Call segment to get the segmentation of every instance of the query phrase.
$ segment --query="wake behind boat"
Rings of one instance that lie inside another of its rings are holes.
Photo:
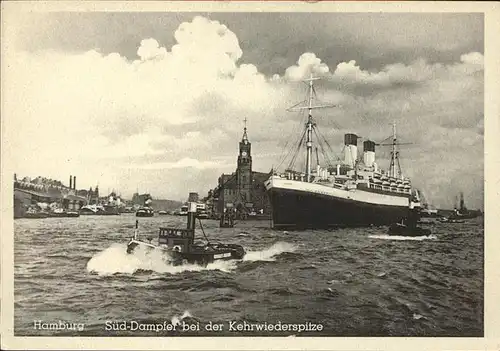
[[[265,184],[272,207],[272,228],[312,228],[353,226],[386,225],[396,223],[408,217],[412,210],[418,211],[420,204],[419,192],[412,188],[410,179],[402,175],[397,148],[396,125],[393,125],[392,143],[378,145],[392,145],[392,153],[389,171],[381,170],[375,161],[375,142],[367,140],[363,143],[363,160],[358,159],[357,141],[359,137],[354,134],[344,134],[344,160],[335,164],[329,161],[326,167],[320,167],[317,149],[315,154],[318,161],[316,169],[312,169],[313,132],[320,141],[316,123],[312,116],[312,109],[330,107],[326,105],[318,106],[313,105],[314,92],[313,81],[319,78],[310,77],[309,81],[309,91],[308,106],[295,108],[309,110],[308,119],[298,146],[306,145],[306,168],[302,171],[293,170],[296,154],[284,174],[273,171]],[[329,159],[325,154],[325,160]]]
[[[196,203],[189,203],[188,220],[186,229],[176,228],[160,228],[157,243],[145,242],[139,239],[137,230],[138,224],[136,220],[136,230],[134,236],[129,242],[127,246],[127,253],[131,254],[139,247],[149,250],[160,250],[164,252],[171,263],[175,265],[180,265],[186,263],[206,265],[215,261],[219,260],[242,259],[246,254],[244,248],[240,245],[234,244],[210,243],[202,228],[203,234],[207,240],[207,244],[198,244],[194,243],[195,234],[196,208]]]

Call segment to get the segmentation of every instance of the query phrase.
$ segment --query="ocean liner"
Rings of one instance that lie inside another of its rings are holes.
[[[363,157],[359,160],[357,145],[359,137],[355,134],[344,134],[343,161],[339,157],[336,163],[331,161],[325,153],[325,149],[320,143],[327,165],[323,167],[319,165],[318,150],[316,146],[317,169],[312,168],[313,140],[313,132],[319,144],[321,138],[316,123],[312,116],[312,111],[318,108],[333,107],[334,105],[313,105],[313,101],[316,97],[313,81],[320,78],[311,77],[307,80],[309,89],[308,93],[307,106],[294,107],[293,110],[308,110],[307,121],[298,144],[297,153],[305,143],[306,155],[305,170],[297,171],[292,168],[296,155],[292,158],[292,162],[283,173],[272,170],[265,186],[272,206],[272,228],[314,228],[383,225],[396,223],[414,216],[420,207],[420,196],[418,190],[412,188],[410,179],[402,175],[399,159],[398,144],[396,137],[396,123],[393,124],[392,142],[388,144],[377,144],[370,140],[363,141]],[[392,145],[390,166],[388,171],[380,169],[375,160],[375,145]],[[329,146],[328,141],[323,137],[324,142]]]

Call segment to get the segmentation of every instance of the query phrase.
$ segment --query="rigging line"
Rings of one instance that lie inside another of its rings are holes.
[[[307,100],[304,100],[288,108],[287,111],[289,111],[301,104],[304,104],[302,103],[307,102]]]
[[[287,154],[282,159],[278,165],[277,168],[279,168],[289,157],[293,152],[294,148],[295,149],[295,145],[294,146],[294,147],[290,147]],[[301,138],[297,139],[295,143],[293,144],[297,144],[300,143]]]
[[[291,161],[288,167],[288,169],[292,169],[292,168],[295,163],[297,157],[299,153],[301,147],[303,143],[305,135],[306,135],[307,129],[306,130],[305,128],[300,141],[294,156]]]
[[[318,141],[318,143],[321,149],[323,156],[327,163],[327,164],[331,166],[331,161],[323,146],[323,144],[318,134],[318,132],[315,127],[314,132]]]
[[[324,135],[319,131],[318,131],[322,137],[328,147],[334,156],[335,156],[338,161],[341,161],[341,158],[339,156],[333,149]],[[342,152],[344,151],[343,149]]]
[[[327,162],[328,165],[332,167],[333,167],[334,163],[330,157],[330,156],[326,151],[323,145],[323,143],[319,137],[319,131],[316,131],[316,128],[315,130],[315,134],[318,139],[318,144],[319,144],[322,151],[322,153]]]
[[[375,144],[381,144],[389,140],[392,140],[393,138],[393,136],[390,136],[386,138],[378,143]]]
[[[202,223],[200,218],[198,218],[200,226],[201,229],[204,236],[207,241],[207,244],[210,244],[210,242],[206,234],[205,233]]]
[[[296,150],[293,156],[288,164],[287,168],[288,170],[293,169],[294,166],[296,161],[297,156],[302,144],[302,140],[298,143],[297,150]]]
[[[293,153],[296,146],[293,146],[295,147],[289,149],[287,154],[280,163],[279,166],[281,166],[292,153]],[[300,148],[300,143],[303,137],[303,135],[299,137],[296,142],[295,145],[299,145],[296,147]]]
[[[296,130],[298,126],[299,125],[296,125],[292,132],[292,133],[288,139],[287,137],[287,141],[282,149],[282,152],[280,156],[280,161],[277,167],[278,168],[283,164],[290,155],[293,150],[293,148],[288,149],[288,154],[284,155],[286,151],[288,145],[293,138],[292,137],[292,136],[297,134]],[[304,111],[299,111],[298,115],[303,114],[301,121],[302,125],[305,118],[305,114]],[[296,139],[296,142],[299,142],[300,139]]]
[[[323,143],[321,139],[320,140],[320,136],[323,137],[324,141],[327,142],[325,138],[322,136],[320,131],[319,130],[315,130],[316,135],[318,139],[318,144],[319,142],[323,154],[330,166],[333,166],[333,163],[331,159],[329,154],[326,151],[323,145]]]

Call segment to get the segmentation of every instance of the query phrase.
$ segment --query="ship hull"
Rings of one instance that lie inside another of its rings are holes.
[[[267,189],[272,209],[272,227],[289,229],[310,228],[355,227],[377,225],[389,225],[400,221],[409,216],[409,199],[398,197],[379,197],[385,201],[377,201],[377,196],[356,190],[350,192],[339,190],[331,191],[339,194],[329,194],[310,191],[296,187],[276,186],[267,181]],[[363,201],[355,198],[367,197],[375,198],[371,202]]]

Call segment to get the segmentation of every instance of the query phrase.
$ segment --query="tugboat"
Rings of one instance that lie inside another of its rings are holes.
[[[220,260],[242,259],[246,253],[244,249],[241,245],[216,243],[210,243],[204,232],[200,222],[201,229],[208,243],[200,245],[194,243],[196,214],[196,203],[192,202],[188,207],[187,229],[175,228],[160,228],[157,245],[145,242],[138,239],[138,221],[136,221],[136,229],[133,237],[129,242],[127,246],[127,254],[133,253],[136,248],[141,246],[147,249],[158,249],[164,251],[169,257],[172,264],[177,265],[181,265],[186,263],[204,265]]]

